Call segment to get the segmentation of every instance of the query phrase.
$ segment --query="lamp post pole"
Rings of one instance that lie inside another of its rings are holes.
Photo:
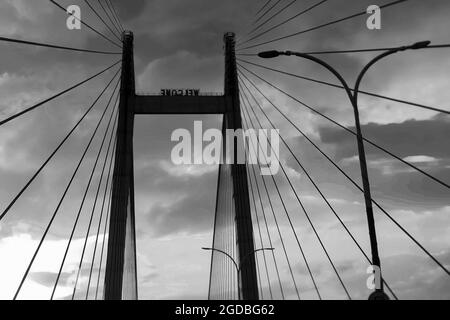
[[[218,252],[225,255],[226,256],[232,261],[234,266],[235,266],[237,272],[238,284],[238,300],[241,300],[241,291],[240,280],[240,275],[241,269],[244,264],[244,262],[248,260],[249,257],[260,251],[269,250],[273,252],[274,248],[263,248],[257,249],[250,253],[246,255],[242,261],[238,264],[233,257],[224,251],[220,250],[221,249],[209,248],[202,248],[203,250],[212,251]]]
[[[363,137],[361,128],[358,105],[358,94],[361,82],[369,69],[377,62],[386,57],[401,51],[420,49],[427,47],[431,43],[428,41],[422,41],[409,46],[404,46],[390,49],[375,57],[363,68],[358,77],[353,91],[346,81],[338,71],[326,62],[312,55],[299,52],[286,51],[282,52],[273,50],[259,53],[258,56],[262,58],[274,58],[281,55],[290,56],[297,56],[314,62],[324,67],[332,73],[342,84],[351,102],[353,108],[354,114],[358,152],[364,194],[370,241],[372,258],[372,264],[380,269],[380,287],[375,290],[369,297],[370,300],[386,300],[390,298],[384,293],[383,286],[383,282],[381,272],[381,265],[379,256],[376,232],[375,223],[373,212],[371,192]]]

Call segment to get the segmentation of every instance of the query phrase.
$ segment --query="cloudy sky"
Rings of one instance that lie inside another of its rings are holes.
[[[144,299],[206,299],[208,290],[210,255],[199,248],[211,245],[217,177],[217,166],[175,166],[171,161],[171,133],[178,128],[193,129],[194,120],[204,120],[204,127],[221,128],[221,118],[216,116],[138,116],[135,129],[135,167],[139,296]],[[223,33],[233,31],[244,39],[257,10],[266,1],[172,0],[113,0],[124,26],[135,33],[135,63],[137,92],[154,93],[163,88],[199,88],[204,92],[223,92]],[[11,299],[78,160],[101,114],[98,107],[88,117],[0,224],[0,299]],[[81,116],[114,74],[114,70],[26,115],[0,127],[0,207],[2,211]],[[450,3],[446,0],[411,0],[382,11],[382,29],[373,31],[366,28],[366,17],[361,17],[318,30],[240,52],[255,53],[264,49],[311,51],[391,47],[427,40],[435,44],[450,43]],[[450,267],[450,191],[376,149],[367,146],[368,162],[374,197],[446,267]],[[0,120],[52,95],[113,64],[119,57],[0,43]],[[427,110],[379,99],[360,96],[360,108],[364,135],[445,182],[450,183],[450,117]],[[377,64],[364,80],[363,90],[450,110],[450,49],[429,49],[397,54]],[[375,211],[384,276],[399,298],[450,299],[450,278],[429,259],[421,250],[381,213]],[[66,14],[46,0],[0,0],[0,36],[81,48],[112,51],[119,49],[85,27],[71,32],[66,27]],[[286,149],[281,148],[281,157],[352,297],[365,299],[370,292],[366,287],[366,262]],[[255,92],[260,102],[367,252],[369,248],[362,195],[319,154],[268,102]],[[100,134],[95,140],[21,292],[20,298],[48,299],[101,139]],[[354,137],[303,108],[296,102],[250,76],[258,87],[353,178],[360,181]],[[294,96],[350,128],[354,125],[351,109],[342,91],[246,65],[250,69]],[[344,299],[345,295],[285,180],[281,174],[276,178],[283,192],[323,298]],[[388,0],[329,0],[306,14],[250,43],[259,43],[363,11],[371,4],[384,5]],[[91,191],[55,297],[64,298],[70,296],[94,195]],[[287,221],[273,189],[274,204],[294,267],[302,298],[315,299],[315,294]],[[262,61],[252,56],[240,56],[246,60],[297,74],[335,83],[335,79],[318,66],[298,59],[284,58]],[[322,56],[352,82],[373,53]],[[59,0],[63,8],[75,3],[82,8],[82,19],[105,34],[109,32],[81,0]],[[90,238],[78,296],[84,297],[95,238],[93,229]],[[298,0],[273,21],[280,22],[314,4],[317,0]],[[282,263],[280,267],[288,298],[295,298],[287,266]],[[282,262],[282,248],[271,220],[276,256]],[[282,0],[274,10],[288,4],[289,0]],[[261,114],[263,125],[270,126]]]

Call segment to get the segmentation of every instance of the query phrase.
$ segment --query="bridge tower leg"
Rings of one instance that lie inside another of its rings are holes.
[[[259,300],[256,266],[255,263],[253,229],[250,206],[246,165],[238,163],[237,148],[237,142],[234,140],[234,161],[232,165],[233,195],[235,207],[235,215],[237,238],[237,245],[240,268],[241,269],[238,280],[240,284],[240,297],[244,300]],[[239,91],[235,50],[235,33],[227,33],[224,35],[225,49],[225,88],[224,93],[231,101],[230,108],[224,116],[224,129],[242,129],[242,122],[239,95]]]
[[[123,34],[123,47],[120,96],[114,171],[112,185],[112,199],[110,215],[110,221],[104,289],[104,300],[137,299],[136,251],[135,230],[134,188],[133,167],[133,136],[135,93],[135,82],[133,52],[133,34],[126,30]]]

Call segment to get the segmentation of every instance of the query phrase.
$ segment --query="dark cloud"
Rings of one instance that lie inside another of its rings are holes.
[[[157,1],[150,0],[111,0],[111,1],[115,8],[118,15],[123,21],[125,28],[128,21],[132,20],[140,15],[145,11],[146,7]]]
[[[424,155],[440,159],[442,158],[446,159],[450,158],[450,145],[447,138],[450,134],[450,117],[435,117],[434,119],[424,120],[409,120],[402,123],[382,124],[370,123],[362,127],[364,136],[378,144],[394,151],[397,156],[404,158],[410,156]],[[354,156],[355,137],[338,128],[324,127],[320,129],[322,143],[338,145],[336,149],[336,157],[337,161]],[[379,157],[386,157],[382,150],[372,148],[368,148],[367,153]],[[351,131],[357,131],[352,126]]]
[[[410,120],[396,124],[377,124],[371,123],[363,126],[364,135],[371,140],[402,158],[414,164],[430,174],[445,182],[450,181],[450,171],[448,167],[450,156],[450,150],[447,138],[450,134],[448,117],[437,117],[427,120]],[[389,202],[395,199],[409,208],[428,206],[439,207],[447,205],[447,189],[436,183],[420,173],[412,170],[383,152],[371,146],[367,146],[366,150],[372,172],[372,183],[377,197],[387,198]],[[329,127],[323,127],[319,129],[322,142],[328,145],[332,145],[335,152],[334,157],[337,162],[357,156],[355,137],[342,130]],[[353,162],[348,165],[344,169],[357,173],[359,168],[357,162]],[[423,161],[416,163],[414,158],[418,156],[425,157]]]
[[[179,200],[173,199],[171,203],[165,202],[156,202],[150,211],[147,215],[147,222],[156,236],[160,236],[179,232],[186,233],[195,233],[211,229],[214,213],[211,205],[212,203],[209,190],[201,188],[188,193]],[[210,174],[196,181],[199,185],[211,185],[212,181],[216,180],[216,174]],[[185,185],[192,184],[192,180]]]

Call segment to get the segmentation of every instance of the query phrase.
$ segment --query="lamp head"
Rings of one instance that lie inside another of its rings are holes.
[[[422,42],[418,42],[412,45],[410,48],[414,50],[419,49],[425,48],[429,46],[431,43],[431,41],[420,41]]]
[[[258,53],[258,55],[259,57],[267,59],[272,58],[278,57],[281,53],[280,52],[275,50],[270,50],[272,51],[266,51]]]

